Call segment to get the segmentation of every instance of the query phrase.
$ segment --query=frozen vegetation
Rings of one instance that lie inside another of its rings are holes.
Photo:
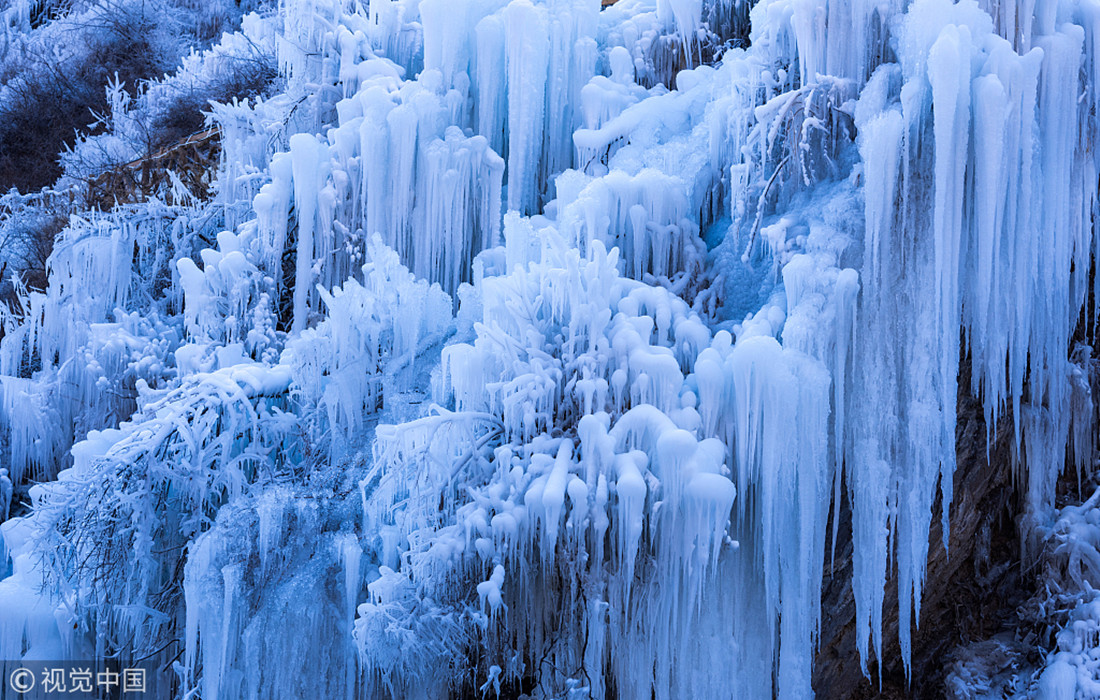
[[[0,659],[151,658],[171,669],[179,698],[248,698],[809,698],[825,573],[850,531],[858,661],[873,681],[884,654],[901,654],[908,674],[934,519],[950,528],[959,395],[979,396],[990,445],[998,423],[1009,427],[1024,562],[1040,576],[1050,641],[1010,679],[989,677],[979,657],[958,659],[947,681],[957,697],[1100,698],[1100,495],[1057,501],[1060,476],[1091,485],[1095,443],[1096,226],[1100,123],[1100,0],[622,0],[602,10],[600,0],[288,0],[251,15],[136,93],[113,81],[102,129],[67,148],[57,189],[75,203],[54,243],[42,289],[14,280],[0,344],[0,512],[6,575],[0,583]],[[196,197],[173,175],[155,196],[110,207],[82,198],[89,179],[145,153],[148,125],[197,84],[215,98],[205,114],[222,147],[208,193]],[[21,1],[2,11],[5,52],[23,41],[49,42],[38,2]],[[227,72],[270,54],[280,77],[255,99],[226,99]],[[887,585],[897,588],[898,646],[883,645]],[[32,215],[38,200],[12,192],[3,226]]]

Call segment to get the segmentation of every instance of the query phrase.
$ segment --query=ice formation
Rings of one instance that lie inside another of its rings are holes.
[[[1011,415],[1018,485],[1028,507],[1020,530],[1032,553],[1074,527],[1092,543],[1096,509],[1055,513],[1055,485],[1067,461],[1082,474],[1093,468],[1091,351],[1072,341],[1083,316],[1093,325],[1098,110],[1100,98],[1100,7],[1096,0],[863,2],[788,0],[623,0],[602,11],[598,0],[294,0],[284,0],[272,17],[246,17],[244,35],[275,44],[285,82],[274,97],[212,107],[225,150],[212,202],[134,204],[73,219],[56,243],[46,292],[26,294],[22,316],[7,315],[0,355],[4,465],[16,486],[34,477],[31,511],[1,527],[12,569],[0,588],[0,656],[173,654],[182,697],[447,697],[523,690],[538,697],[810,697],[824,570],[837,543],[842,500],[850,504],[857,647],[866,674],[882,659],[886,582],[898,586],[900,648],[907,667],[920,607],[933,517],[950,524],[959,389],[980,396],[988,429]],[[1048,698],[1096,694],[1096,602],[1085,596],[1035,687]],[[1078,587],[1099,570],[1094,553],[1071,557],[1067,575]],[[971,387],[960,387],[960,360],[969,363]]]

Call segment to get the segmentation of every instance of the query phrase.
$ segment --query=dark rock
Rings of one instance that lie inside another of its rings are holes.
[[[912,680],[906,679],[898,639],[897,583],[892,575],[887,584],[883,626],[883,663],[868,662],[869,679],[862,674],[855,636],[855,608],[851,583],[852,568],[851,515],[847,500],[842,504],[840,532],[834,569],[826,572],[822,600],[822,626],[814,673],[814,689],[818,698],[945,698],[945,678],[959,648],[999,635],[1007,641],[999,652],[1008,666],[1021,651],[1008,642],[1015,640],[1016,609],[1031,595],[1032,582],[1021,574],[1019,543],[1015,521],[1019,502],[1013,485],[1012,420],[1007,414],[1000,420],[986,459],[986,429],[980,401],[962,390],[970,384],[966,367],[961,373],[956,436],[958,465],[954,477],[954,500],[950,508],[949,550],[944,550],[939,503],[934,506],[927,571],[919,623],[912,633]],[[974,655],[981,650],[971,649],[965,653]],[[1000,657],[993,653],[990,664]]]

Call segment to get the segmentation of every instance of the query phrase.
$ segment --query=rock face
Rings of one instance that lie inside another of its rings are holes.
[[[929,560],[919,623],[913,634],[911,683],[907,683],[898,642],[897,583],[893,578],[887,585],[883,630],[884,664],[868,663],[869,680],[863,675],[856,646],[855,607],[851,586],[852,548],[850,533],[850,510],[845,500],[841,513],[841,531],[831,577],[827,570],[822,599],[822,627],[814,674],[814,689],[818,698],[940,698],[949,694],[944,681],[957,652],[967,645],[997,636],[1005,638],[1000,662],[994,657],[989,662],[1008,666],[1026,652],[1023,646],[1014,642],[1018,607],[1030,596],[1032,584],[1028,576],[1021,574],[1019,544],[1015,523],[1017,499],[1013,485],[1011,416],[1006,416],[999,422],[987,461],[985,423],[980,402],[961,389],[970,385],[968,367],[961,370],[956,435],[958,465],[954,479],[955,501],[951,504],[949,547],[944,548],[938,502],[930,534]]]

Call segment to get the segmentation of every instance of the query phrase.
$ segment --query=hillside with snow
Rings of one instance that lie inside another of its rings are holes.
[[[1100,698],[1100,523],[1097,227],[1100,162],[1100,0],[247,0],[10,0],[0,14],[0,225],[0,673],[57,662],[143,664],[157,698],[425,698]]]

